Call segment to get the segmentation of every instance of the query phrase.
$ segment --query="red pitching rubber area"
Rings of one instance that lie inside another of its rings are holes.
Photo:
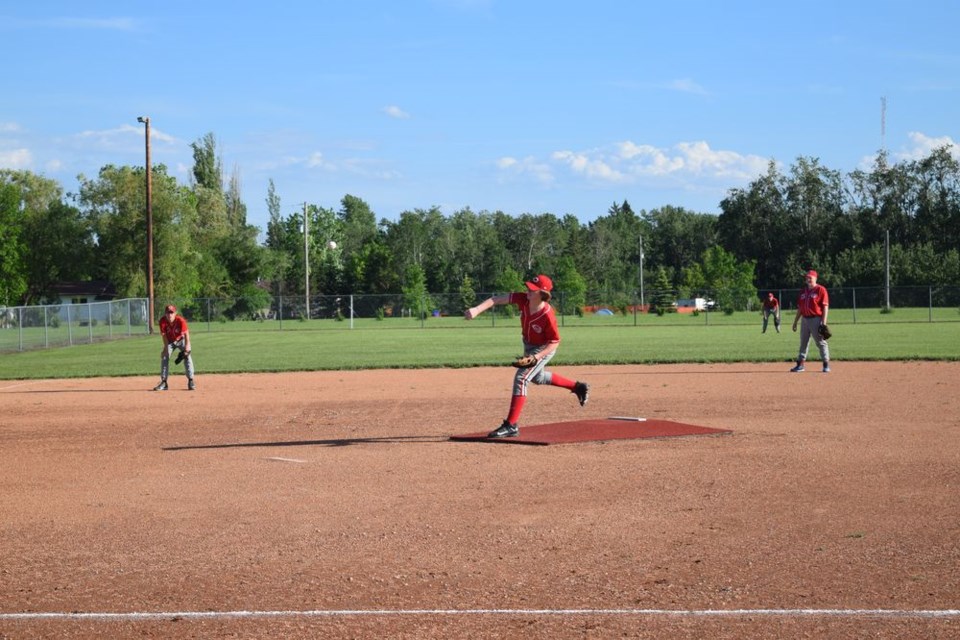
[[[493,439],[487,437],[488,431],[450,436],[451,441],[478,441],[510,444],[543,445],[628,439],[676,437],[681,436],[730,434],[731,430],[690,425],[657,419],[604,418],[526,426],[521,423],[519,436]]]

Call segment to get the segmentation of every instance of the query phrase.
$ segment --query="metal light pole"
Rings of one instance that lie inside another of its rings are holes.
[[[889,230],[886,230],[885,235],[885,280],[886,308],[889,312],[890,308],[890,253]]]
[[[145,125],[145,151],[146,157],[145,164],[146,198],[147,251],[147,266],[148,322],[148,330],[151,335],[154,331],[154,277],[153,254],[153,231],[152,198],[151,159],[150,136],[150,117],[143,116],[136,118],[138,122]]]
[[[304,235],[305,276],[305,301],[306,319],[309,320],[310,316],[310,299],[309,276],[309,264],[308,241],[309,234],[308,231],[308,223],[307,204],[305,201],[303,205]]]
[[[645,309],[644,308],[644,285],[643,266],[644,256],[642,234],[639,237],[640,254],[639,258],[640,264],[640,294],[641,310]]]

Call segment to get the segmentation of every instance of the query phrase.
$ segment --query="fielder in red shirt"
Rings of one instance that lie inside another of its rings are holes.
[[[796,365],[790,372],[804,372],[810,337],[812,336],[820,352],[823,373],[830,373],[830,358],[828,342],[820,334],[820,326],[827,324],[829,304],[829,296],[826,288],[821,285],[817,284],[818,275],[816,271],[810,270],[805,275],[805,286],[800,292],[797,303],[797,312],[791,329],[796,333],[798,323],[802,318],[801,328],[800,347]]]
[[[532,365],[525,367],[519,367],[514,377],[513,390],[508,415],[500,427],[488,434],[489,438],[515,437],[519,435],[518,421],[525,403],[529,383],[556,386],[568,389],[575,394],[582,407],[588,401],[589,387],[587,383],[571,380],[546,370],[546,366],[555,354],[560,342],[560,337],[554,311],[549,303],[553,286],[551,279],[545,275],[539,275],[526,282],[527,292],[495,296],[465,311],[465,319],[470,320],[496,305],[513,304],[520,309],[524,356],[532,356]]]
[[[763,322],[762,333],[766,333],[769,317],[773,315],[775,327],[777,333],[781,332],[780,327],[781,323],[780,310],[780,305],[779,301],[772,292],[768,292],[767,296],[762,305],[762,314]]]
[[[188,379],[188,389],[192,391],[196,389],[194,378],[194,369],[191,352],[191,345],[188,324],[185,318],[177,314],[177,308],[172,304],[166,306],[164,315],[159,319],[159,328],[163,343],[163,348],[161,354],[161,382],[155,387],[154,391],[168,391],[169,358],[174,350],[179,350],[180,354],[176,360],[176,365],[185,359],[186,374]]]

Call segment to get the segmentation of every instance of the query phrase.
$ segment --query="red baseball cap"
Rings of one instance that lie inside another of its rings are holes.
[[[174,312],[174,314],[177,310],[175,306],[171,304],[165,307],[165,312]]]
[[[536,291],[540,290],[550,292],[553,287],[552,281],[548,276],[540,274],[525,283],[527,288],[532,291]]]
[[[806,277],[818,278],[818,273],[814,270],[810,270],[805,274],[805,278]]]

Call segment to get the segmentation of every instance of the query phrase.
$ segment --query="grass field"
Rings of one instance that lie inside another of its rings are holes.
[[[404,325],[367,321],[378,330],[360,329],[331,331],[318,329],[290,331],[205,331],[202,324],[191,325],[197,374],[380,368],[466,367],[504,364],[521,350],[517,320],[467,323],[458,319],[430,319],[444,329],[421,330],[416,320]],[[800,336],[790,331],[792,316],[784,319],[782,334],[776,334],[771,323],[766,335],[761,335],[759,322],[735,324],[713,323],[713,318],[730,318],[721,314],[711,314],[711,324],[703,323],[703,317],[668,317],[661,323],[645,323],[638,326],[619,324],[580,326],[568,322],[562,329],[563,343],[553,365],[700,362],[790,362],[796,357]],[[0,379],[20,379],[148,375],[159,374],[160,337],[143,336],[85,345],[0,354]],[[836,363],[845,360],[960,360],[960,322],[926,322],[918,318],[911,322],[845,323],[841,311],[830,316],[835,335],[831,342],[831,357]],[[810,359],[818,358],[816,347],[811,342]]]

